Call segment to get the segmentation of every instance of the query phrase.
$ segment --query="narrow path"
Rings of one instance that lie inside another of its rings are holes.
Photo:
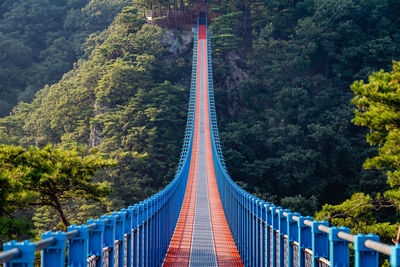
[[[207,45],[207,27],[204,25],[199,25],[199,30],[197,70],[196,107],[192,155],[187,187],[179,219],[165,260],[163,266],[243,266],[226,220],[217,186],[212,153],[209,113],[208,92],[208,68]]]

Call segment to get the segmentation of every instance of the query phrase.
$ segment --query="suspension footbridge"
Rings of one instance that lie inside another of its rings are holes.
[[[67,232],[45,232],[40,241],[8,242],[4,244],[4,252],[0,253],[0,262],[10,267],[24,266],[31,267],[35,266],[35,251],[41,251],[41,265],[46,267],[69,266],[73,267],[92,266],[236,266],[305,267],[350,266],[350,262],[358,267],[378,266],[380,255],[389,259],[391,266],[400,266],[400,246],[388,245],[379,242],[379,235],[350,234],[350,229],[343,227],[331,227],[327,222],[321,221],[286,210],[266,202],[248,193],[233,182],[227,172],[220,144],[214,98],[211,47],[206,18],[202,16],[194,30],[194,41],[191,86],[187,119],[184,141],[177,171],[173,181],[157,194],[137,204],[97,219],[91,219],[84,225],[69,226]],[[350,257],[350,243],[354,256]]]

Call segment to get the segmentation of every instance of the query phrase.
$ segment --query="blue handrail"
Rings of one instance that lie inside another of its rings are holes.
[[[354,267],[374,267],[378,266],[379,253],[390,256],[390,266],[400,266],[400,245],[392,246],[379,242],[379,236],[371,234],[367,235],[360,234],[354,235],[350,234],[350,228],[330,226],[326,221],[314,221],[312,217],[305,217],[262,200],[252,195],[241,188],[232,180],[228,174],[220,143],[214,97],[214,90],[212,70],[211,40],[207,37],[207,48],[209,83],[209,114],[212,127],[210,129],[215,172],[219,191],[226,218],[239,253],[245,266],[324,266],[349,266],[349,243],[354,243]]]
[[[12,241],[4,244],[4,252],[0,254],[0,264],[4,263],[8,266],[19,266],[34,267],[35,251],[42,251],[42,266],[56,267],[65,265],[67,240],[68,242],[68,266],[158,266],[162,264],[168,249],[179,215],[186,188],[190,165],[193,139],[196,86],[196,75],[192,75],[187,120],[183,145],[177,170],[174,178],[166,187],[156,194],[143,201],[118,212],[114,212],[110,215],[104,215],[96,220],[90,219],[86,225],[73,225],[68,227],[67,232],[47,232],[42,234],[42,239],[37,242],[26,241],[22,242]],[[194,46],[193,53],[192,71],[196,74],[197,66],[197,46]],[[194,36],[194,44],[198,42],[198,27],[195,27]]]
[[[349,244],[353,242],[354,252],[354,265],[358,267],[378,266],[379,253],[390,256],[390,265],[400,267],[400,246],[392,246],[380,243],[377,235],[350,234],[350,230],[345,227],[330,227],[326,221],[317,221],[266,202],[252,195],[234,183],[228,174],[220,143],[214,97],[214,90],[212,72],[211,41],[207,37],[207,44],[210,130],[215,173],[218,187],[226,218],[233,238],[245,266],[287,266],[291,267],[328,266],[349,266]],[[20,242],[12,241],[4,244],[5,252],[0,253],[0,262],[12,267],[17,266],[34,267],[35,251],[42,250],[42,266],[64,266],[66,258],[66,245],[68,240],[68,266],[160,266],[163,262],[176,226],[185,193],[190,165],[193,137],[196,96],[196,84],[198,29],[195,26],[191,86],[185,135],[178,167],[174,179],[160,192],[143,201],[118,212],[103,216],[96,220],[90,220],[84,225],[71,225],[66,232],[45,232],[39,242]]]

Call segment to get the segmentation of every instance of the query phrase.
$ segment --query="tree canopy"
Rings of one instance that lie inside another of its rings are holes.
[[[106,183],[97,183],[92,180],[92,176],[98,171],[115,165],[115,162],[93,155],[83,157],[75,151],[66,151],[48,146],[42,149],[32,147],[27,150],[21,147],[0,145],[0,177],[2,185],[1,195],[2,204],[0,208],[0,214],[10,215],[17,210],[33,206],[41,207],[48,206],[56,210],[59,218],[65,226],[71,225],[63,212],[63,206],[71,200],[77,198],[99,200],[109,194],[109,188]]]

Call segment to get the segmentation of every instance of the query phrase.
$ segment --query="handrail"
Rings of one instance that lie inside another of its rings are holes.
[[[238,186],[229,176],[221,149],[216,112],[215,110],[214,91],[212,80],[212,69],[211,44],[208,40],[209,73],[211,77],[209,95],[210,122],[214,127],[210,129],[213,148],[213,154],[218,186],[225,214],[234,239],[245,266],[274,266],[278,263],[285,262],[284,266],[291,266],[295,262],[301,262],[305,249],[310,250],[314,253],[311,260],[310,266],[317,266],[316,260],[330,266],[349,266],[349,254],[348,243],[354,243],[355,255],[355,266],[359,267],[372,266],[378,266],[378,252],[390,256],[391,266],[400,266],[400,246],[389,245],[379,242],[379,237],[375,235],[350,234],[350,229],[343,227],[330,227],[326,221],[315,221],[310,217],[304,217],[297,213],[293,213],[257,198]],[[286,238],[287,241],[283,252],[279,244]],[[298,258],[292,257],[295,255],[293,249],[297,249]],[[347,249],[339,249],[340,246],[347,246]],[[288,257],[287,253],[291,253],[292,258]],[[260,235],[265,237],[260,240]]]
[[[294,266],[299,266],[299,262],[307,260],[307,266],[349,266],[349,243],[354,243],[355,266],[360,267],[378,266],[379,253],[390,256],[391,266],[400,266],[400,247],[381,243],[376,235],[350,234],[349,228],[330,226],[326,221],[317,221],[266,202],[250,194],[235,183],[228,174],[220,143],[214,97],[214,89],[212,73],[212,63],[210,38],[207,38],[208,80],[210,130],[215,173],[222,204],[231,233],[243,262],[247,266]],[[42,266],[65,266],[66,241],[69,242],[68,265],[75,266],[100,265],[110,263],[120,266],[152,266],[161,265],[165,256],[177,222],[185,191],[189,169],[193,139],[196,82],[197,76],[192,75],[186,127],[179,163],[173,180],[158,193],[143,201],[120,211],[104,216],[96,220],[89,220],[86,225],[70,226],[67,232],[47,232],[42,235],[42,240],[35,242],[26,241],[19,243],[15,241],[4,244],[5,252],[0,253],[0,264],[17,260],[29,267],[33,267],[34,255],[35,251],[42,250]],[[197,47],[193,48],[193,74],[197,70]],[[194,44],[198,43],[198,27],[194,32]],[[124,254],[125,250],[133,253]]]
[[[190,164],[193,139],[196,84],[197,77],[192,76],[185,134],[178,166],[173,180],[158,193],[132,206],[110,215],[104,215],[96,220],[89,220],[86,225],[75,225],[69,226],[67,232],[49,232],[42,234],[42,239],[36,242],[25,241],[21,242],[12,241],[4,244],[4,252],[0,252],[0,264],[17,262],[26,266],[33,267],[35,251],[42,250],[42,266],[65,266],[66,242],[69,242],[68,257],[68,265],[83,266],[95,262],[96,266],[102,266],[103,261],[114,262],[115,266],[134,265],[140,266],[145,265],[153,266],[161,264],[167,252],[179,215],[186,187]],[[197,49],[193,48],[193,57],[192,70],[195,74],[197,67]],[[196,43],[198,38],[198,31],[195,27],[194,38]],[[125,249],[132,251],[124,256]],[[132,247],[134,243],[136,247]]]
[[[0,264],[2,264],[19,257],[21,256],[22,252],[21,250],[17,248],[16,248],[11,249],[11,250],[0,253]]]

